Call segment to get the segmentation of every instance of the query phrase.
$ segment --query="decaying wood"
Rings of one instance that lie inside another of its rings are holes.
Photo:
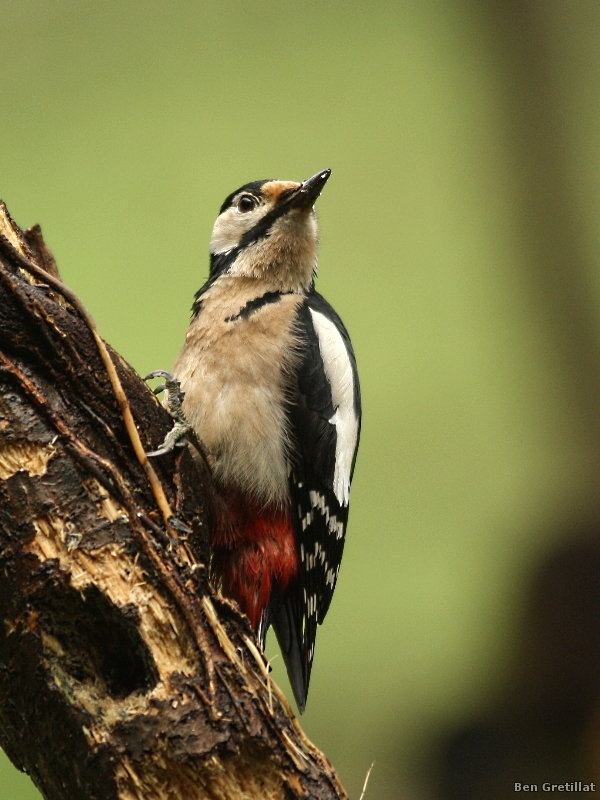
[[[146,800],[346,798],[329,761],[305,738],[284,696],[271,680],[246,618],[232,604],[215,594],[207,581],[208,537],[215,500],[209,470],[185,448],[153,462],[166,505],[161,510],[142,464],[137,459],[94,335],[77,307],[52,279],[58,279],[56,265],[37,227],[21,232],[0,204],[0,662],[0,742],[17,768],[27,771],[47,800]],[[109,350],[145,450],[156,449],[170,426],[169,417],[136,373],[113,351]],[[34,268],[35,264],[50,276],[45,284]]]

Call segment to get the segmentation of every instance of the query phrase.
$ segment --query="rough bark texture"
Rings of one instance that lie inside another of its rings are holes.
[[[38,227],[21,233],[0,205],[0,628],[0,742],[14,764],[29,774],[47,800],[147,800],[341,798],[346,796],[328,761],[304,737],[283,696],[270,679],[246,618],[234,606],[210,590],[206,568],[213,493],[209,471],[186,450],[156,460],[154,465],[183,533],[176,538],[166,530],[143,471],[136,459],[94,338],[79,314],[60,294],[31,277],[15,250],[56,276],[56,266]],[[155,449],[171,425],[169,417],[132,368],[112,352],[146,450]]]

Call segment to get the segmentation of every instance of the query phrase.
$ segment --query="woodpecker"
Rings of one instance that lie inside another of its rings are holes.
[[[225,508],[211,538],[213,580],[225,595],[235,600],[249,618],[263,649],[268,626],[275,629],[300,713],[304,711],[313,660],[317,624],[324,622],[338,577],[348,516],[349,495],[360,432],[361,400],[355,357],[347,330],[333,308],[315,290],[318,237],[314,205],[330,175],[329,168],[302,182],[265,180],[248,183],[227,197],[215,222],[210,245],[209,279],[195,295],[191,325],[173,371],[184,393],[183,414],[210,454],[215,482]]]

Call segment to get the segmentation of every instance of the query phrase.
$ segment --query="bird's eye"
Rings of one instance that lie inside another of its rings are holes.
[[[256,204],[255,198],[250,195],[242,195],[238,202],[237,207],[240,212],[247,212],[251,211],[255,208]]]

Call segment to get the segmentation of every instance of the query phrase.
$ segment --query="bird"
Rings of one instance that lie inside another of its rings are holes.
[[[336,312],[314,288],[317,265],[318,231],[314,205],[332,172],[328,168],[301,182],[269,179],[247,183],[226,197],[211,233],[209,278],[194,296],[191,324],[172,372],[181,385],[185,418],[210,456],[214,482],[223,507],[211,535],[211,577],[224,596],[235,600],[249,619],[263,650],[268,627],[274,627],[299,711],[304,712],[314,655],[316,629],[328,611],[338,576],[348,520],[349,496],[360,434],[361,398],[355,355],[347,330]]]

